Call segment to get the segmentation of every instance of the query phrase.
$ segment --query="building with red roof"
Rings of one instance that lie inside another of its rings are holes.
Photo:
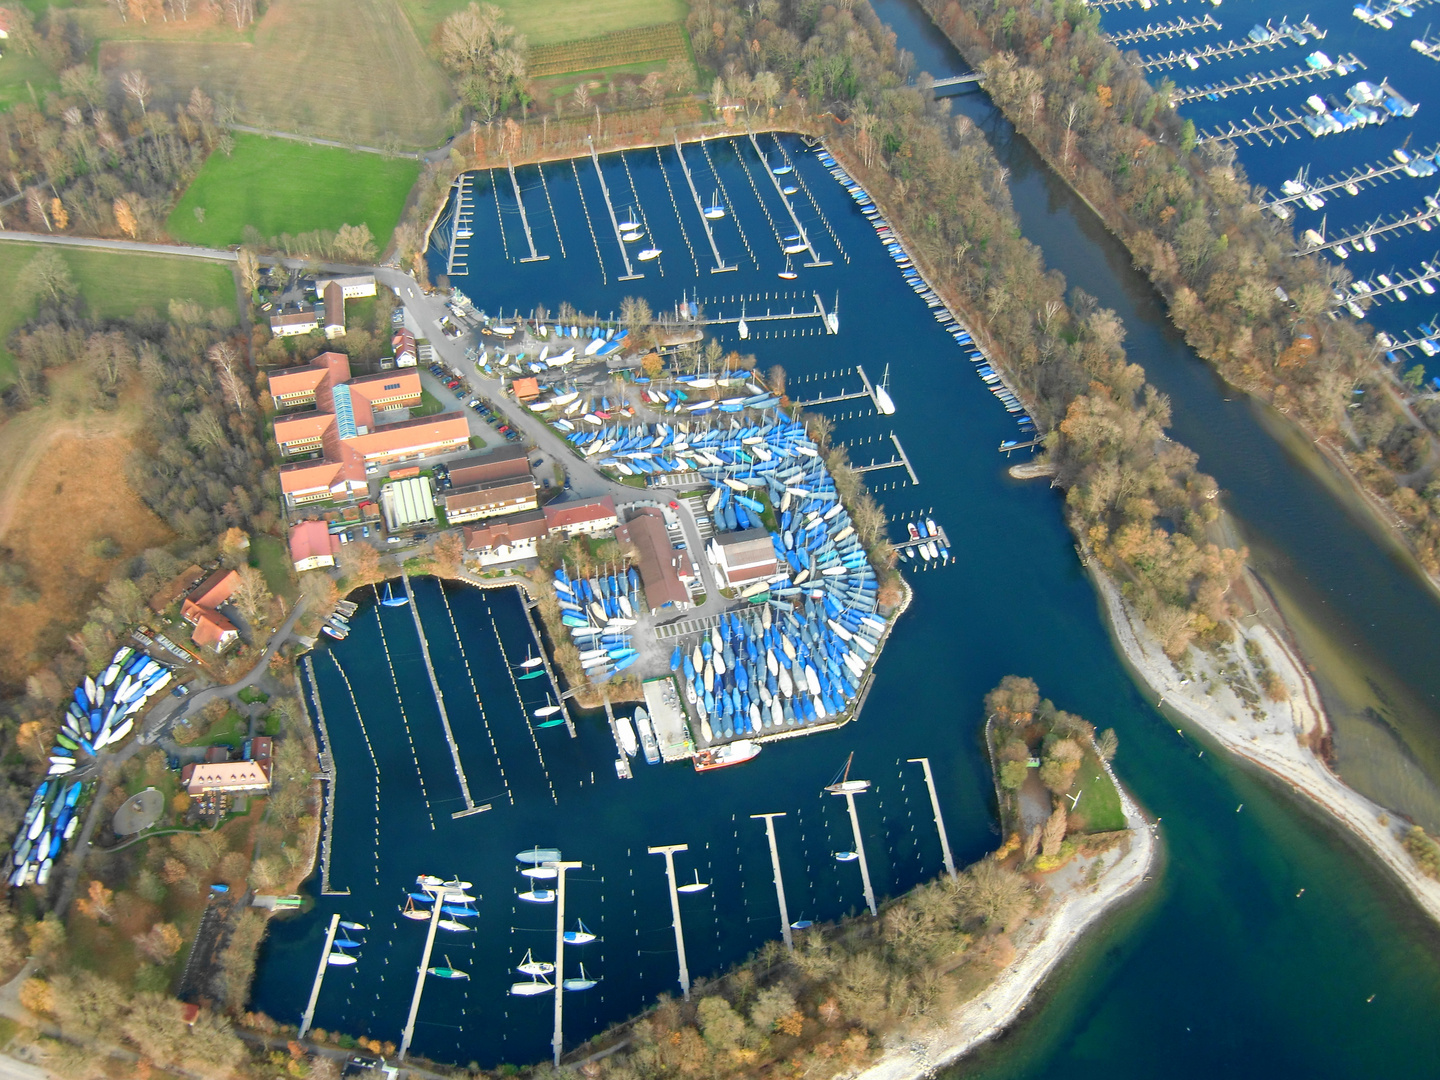
[[[419,406],[422,398],[418,371],[391,371],[352,379],[347,355],[327,351],[304,367],[279,370],[269,374],[271,396],[278,407],[300,409],[275,417],[274,435],[283,455],[320,454],[318,458],[281,465],[281,489],[289,505],[354,497],[368,489],[367,468],[456,451],[469,446],[469,425],[463,413],[449,413],[382,423],[376,416],[392,410]]]
[[[290,555],[296,571],[301,572],[335,565],[337,550],[337,542],[325,521],[311,520],[297,523],[291,530],[289,539]]]
[[[599,498],[551,503],[545,507],[544,511],[549,527],[552,531],[564,533],[567,538],[583,533],[590,534],[614,530],[619,523],[613,498],[607,495]]]
[[[646,507],[638,510],[630,521],[616,527],[616,537],[621,543],[633,545],[636,549],[638,568],[647,603],[652,613],[666,607],[684,610],[691,606],[690,592],[682,580],[682,569],[688,571],[689,561],[684,552],[674,547],[670,539],[661,510]]]

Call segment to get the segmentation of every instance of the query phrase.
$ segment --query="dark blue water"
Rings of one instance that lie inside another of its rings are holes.
[[[1210,1072],[1425,1076],[1438,1042],[1426,1020],[1440,1004],[1440,970],[1429,957],[1434,940],[1390,884],[1263,784],[1182,736],[1141,697],[1114,654],[1051,490],[1009,481],[993,448],[1015,428],[890,264],[851,202],[795,140],[785,140],[815,198],[806,223],[829,265],[782,283],[775,198],[753,192],[731,142],[711,146],[718,181],[696,147],[685,151],[702,194],[723,181],[734,212],[716,235],[724,258],[742,269],[711,276],[694,206],[673,207],[665,184],[688,199],[670,149],[603,158],[611,193],[629,189],[663,255],[642,280],[622,283],[618,244],[600,228],[603,207],[591,163],[544,168],[559,237],[533,167],[520,175],[543,264],[518,264],[524,241],[510,191],[481,194],[468,295],[492,311],[563,303],[604,313],[637,294],[659,309],[696,292],[714,308],[744,301],[748,313],[791,304],[776,292],[839,295],[840,335],[819,334],[817,321],[782,323],[744,347],[801,379],[864,363],[873,375],[888,361],[898,415],[841,420],[840,437],[856,441],[897,431],[922,482],[911,488],[872,474],[892,513],[929,512],[950,531],[956,566],[913,577],[917,596],[878,664],[876,683],[860,721],[841,731],[772,745],[745,767],[699,776],[684,766],[638,767],[635,781],[615,779],[608,733],[592,720],[572,742],[560,728],[530,736],[489,620],[514,659],[530,637],[514,598],[455,589],[448,596],[476,685],[464,673],[437,584],[420,583],[418,601],[472,788],[495,809],[453,822],[459,792],[407,610],[381,613],[409,726],[403,723],[372,610],[357,614],[354,634],[332,650],[349,675],[381,771],[379,844],[373,764],[346,688],[325,648],[315,661],[340,775],[332,886],[353,891],[271,931],[255,987],[254,1006],[289,1021],[302,1010],[330,911],[372,924],[360,965],[329,972],[316,1024],[398,1042],[424,931],[395,912],[404,886],[420,873],[459,874],[483,893],[479,933],[436,950],[473,974],[469,984],[430,982],[420,1014],[415,1051],[448,1061],[531,1061],[549,1053],[551,1001],[506,997],[509,971],[529,947],[548,957],[550,911],[519,903],[513,853],[535,844],[558,846],[587,867],[573,876],[569,910],[603,936],[579,956],[604,982],[586,995],[567,994],[567,1047],[677,986],[662,863],[645,846],[688,842],[678,866],[714,883],[708,892],[683,900],[689,963],[695,975],[713,974],[779,934],[764,833],[749,813],[786,811],[777,828],[792,914],[826,919],[860,906],[859,873],[830,859],[848,834],[840,806],[819,791],[852,749],[857,773],[877,783],[859,807],[877,890],[890,895],[938,871],[939,853],[918,773],[902,759],[930,755],[956,857],[969,862],[997,843],[979,732],[981,695],[1006,672],[1032,674],[1057,702],[1121,733],[1120,773],[1163,824],[1170,860],[1157,886],[1077,961],[1047,1006],[989,1059],[1000,1074]],[[838,376],[791,386],[846,387]],[[1382,987],[1384,1008],[1362,1007]],[[582,193],[598,240],[586,229]]]

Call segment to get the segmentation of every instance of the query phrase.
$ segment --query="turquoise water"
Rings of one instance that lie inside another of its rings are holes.
[[[682,900],[688,957],[694,975],[713,974],[779,934],[764,831],[748,814],[784,810],[778,831],[792,917],[831,918],[861,905],[858,871],[829,857],[849,840],[842,806],[819,792],[849,752],[876,790],[859,805],[876,890],[891,895],[940,870],[940,857],[918,771],[902,759],[930,755],[956,858],[970,862],[998,842],[979,734],[981,695],[1006,672],[1030,674],[1056,702],[1120,733],[1119,773],[1162,824],[1168,863],[1150,890],[1073,960],[1032,1019],[970,1066],[1000,1075],[1215,1075],[1429,1075],[1439,1041],[1428,1021],[1440,1003],[1434,936],[1394,887],[1289,799],[1177,731],[1139,693],[1115,655],[1050,489],[1010,481],[994,448],[1015,429],[892,267],[851,203],[795,140],[785,140],[818,205],[805,212],[831,267],[803,269],[797,283],[778,282],[778,241],[729,142],[711,148],[734,209],[716,239],[738,272],[712,276],[687,250],[706,251],[695,213],[668,201],[685,190],[670,151],[604,159],[611,192],[630,183],[663,256],[641,282],[619,283],[617,241],[604,239],[593,166],[544,169],[552,220],[535,169],[519,171],[538,247],[555,255],[547,264],[518,264],[523,238],[507,185],[496,202],[483,181],[468,294],[489,310],[568,302],[604,314],[632,294],[665,308],[685,295],[746,297],[747,311],[777,305],[776,290],[840,298],[841,334],[754,338],[745,348],[803,378],[864,363],[873,378],[890,362],[897,416],[843,419],[839,437],[854,441],[898,433],[922,484],[895,488],[896,473],[872,475],[892,513],[928,512],[948,528],[957,565],[912,576],[917,596],[886,649],[862,720],[842,731],[772,745],[745,767],[699,776],[683,766],[637,767],[635,781],[616,780],[608,732],[590,720],[572,742],[561,729],[531,733],[496,644],[522,657],[530,634],[514,597],[417,582],[417,600],[473,794],[494,810],[453,822],[460,795],[408,610],[364,608],[348,641],[320,647],[314,661],[339,773],[332,886],[352,891],[271,929],[254,990],[254,1006],[289,1021],[303,1009],[329,912],[371,924],[359,965],[328,973],[316,1025],[399,1041],[424,930],[397,915],[404,885],[420,873],[463,876],[482,894],[478,932],[436,947],[474,977],[462,985],[430,980],[416,1030],[415,1051],[450,1061],[532,1061],[548,1055],[552,1002],[505,996],[513,966],[529,947],[548,958],[552,913],[520,902],[513,853],[539,843],[587,864],[571,876],[569,909],[602,937],[573,956],[605,981],[589,993],[566,995],[568,1047],[677,987],[663,865],[645,846],[688,842],[677,869],[713,882],[708,892]],[[1093,258],[1086,287],[1124,297],[1136,287],[1105,249],[1081,231],[1078,254]],[[1027,192],[1046,190],[1036,175],[1016,178],[1027,230],[1037,227]],[[1034,239],[1065,238],[1066,205],[1040,203],[1054,217]],[[692,147],[686,155],[704,193],[716,182]],[[837,376],[791,386],[835,390],[856,381]],[[1160,335],[1176,368],[1204,371]],[[1133,303],[1122,311],[1135,341],[1145,313]],[[398,701],[381,642],[382,626],[399,687]],[[578,192],[598,227],[592,244]],[[452,615],[475,685],[461,662]]]

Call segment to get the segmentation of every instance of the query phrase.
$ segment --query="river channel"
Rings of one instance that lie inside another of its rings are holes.
[[[273,924],[256,977],[253,1006],[289,1022],[303,1010],[330,913],[367,924],[356,965],[328,971],[315,1016],[318,1027],[400,1041],[425,929],[398,914],[416,874],[460,875],[481,895],[475,932],[441,939],[435,957],[472,974],[469,982],[429,980],[415,1030],[415,1052],[461,1064],[536,1061],[550,1052],[552,999],[506,996],[525,951],[550,959],[554,911],[520,901],[514,854],[539,843],[585,865],[572,873],[568,909],[601,937],[566,957],[602,980],[594,990],[564,996],[567,1049],[679,986],[662,861],[646,846],[687,843],[676,869],[712,885],[681,900],[692,975],[711,976],[780,933],[763,827],[747,815],[783,810],[776,829],[792,917],[832,918],[862,905],[857,872],[830,855],[849,842],[843,807],[820,791],[849,753],[876,790],[859,801],[862,831],[878,893],[891,896],[940,871],[940,852],[915,756],[930,756],[956,860],[972,862],[998,841],[979,732],[981,696],[1006,672],[1030,674],[1058,704],[1120,732],[1119,774],[1161,824],[1168,861],[1144,896],[1087,943],[1017,1030],[963,1069],[997,1075],[1427,1076],[1440,1042],[1431,1019],[1440,1005],[1437,936],[1393,884],[1288,796],[1179,731],[1136,687],[1116,655],[1051,490],[1010,480],[995,448],[1016,429],[893,267],[856,208],[797,139],[761,137],[763,153],[788,152],[807,187],[805,222],[828,266],[801,268],[798,281],[777,280],[786,225],[754,149],[728,140],[684,151],[703,198],[723,183],[732,213],[717,228],[717,247],[738,270],[717,274],[672,148],[605,156],[601,168],[614,201],[639,213],[661,257],[628,282],[591,160],[516,170],[541,262],[531,264],[508,176],[478,175],[469,274],[454,279],[482,309],[528,312],[536,303],[610,313],[630,294],[661,310],[698,293],[710,313],[810,310],[816,293],[840,314],[840,333],[825,334],[818,318],[759,324],[744,349],[790,372],[792,398],[856,388],[855,363],[877,379],[888,363],[897,415],[881,419],[862,401],[826,406],[857,462],[888,459],[891,430],[903,441],[921,484],[892,469],[869,475],[879,497],[894,515],[930,514],[949,530],[954,564],[910,575],[916,599],[893,633],[861,720],[839,731],[773,744],[746,766],[698,776],[685,765],[636,766],[635,780],[616,779],[608,731],[591,717],[572,741],[562,729],[530,732],[526,713],[544,698],[508,675],[531,639],[516,596],[417,581],[414,609],[362,605],[347,641],[322,645],[311,659],[337,766],[331,889],[307,915]],[[1402,575],[1381,545],[1341,508],[1172,336],[1126,260],[1026,154],[979,96],[958,103],[991,133],[1012,174],[1024,227],[1054,264],[1122,314],[1134,355],[1176,401],[1176,433],[1220,480],[1253,548],[1265,534],[1299,566],[1309,546],[1268,524],[1246,501],[1301,499],[1296,531],[1334,529],[1349,547],[1336,572]],[[453,820],[462,803],[411,614],[421,617],[472,794],[491,811]],[[926,23],[913,8],[880,5],[917,54]],[[1267,474],[1271,487],[1246,488],[1246,471]]]

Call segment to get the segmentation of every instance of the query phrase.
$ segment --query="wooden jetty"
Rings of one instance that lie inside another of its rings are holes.
[[[1256,72],[1222,83],[1201,87],[1197,86],[1178,88],[1170,96],[1172,107],[1214,96],[1222,98],[1238,93],[1251,94],[1311,81],[1328,79],[1340,73],[1343,66],[1345,74],[1367,67],[1353,54],[1345,54],[1327,67],[1312,68],[1307,65],[1296,65],[1264,73]]]
[[[907,472],[912,484],[918,486],[919,480],[897,436],[891,430],[889,437],[895,449],[896,456],[887,462],[872,462],[866,465],[853,466],[855,473],[866,473],[894,467],[903,467]]]
[[[1419,267],[1396,274],[1386,274],[1392,280],[1389,285],[1372,281],[1355,282],[1369,287],[1345,298],[1345,302],[1337,305],[1337,309],[1362,300],[1373,302],[1390,301],[1400,302],[1408,298],[1411,292],[1429,295],[1420,287],[1422,282],[1430,284],[1433,292],[1433,283],[1440,279],[1440,252],[1430,260],[1421,262]]]
[[[1273,211],[1303,200],[1306,194],[1328,195],[1342,191],[1349,193],[1348,189],[1353,186],[1358,190],[1363,185],[1376,185],[1387,182],[1406,169],[1408,163],[1401,163],[1392,158],[1342,174],[1336,174],[1325,180],[1308,185],[1306,190],[1292,195],[1282,195],[1271,198],[1264,204]],[[1413,154],[1412,157],[1433,157],[1440,149],[1440,144],[1436,144],[1426,151]]]
[[[1133,30],[1104,35],[1113,45],[1120,46],[1136,42],[1222,29],[1222,24],[1217,21],[1207,12],[1199,19],[1190,19],[1183,17],[1168,23],[1148,24],[1144,27]]]
[[[765,168],[766,173],[790,216],[795,233],[810,255],[810,260],[802,265],[812,268],[833,265],[830,260],[821,260],[814,247],[789,198],[785,195],[778,176],[770,166],[766,157],[760,148],[753,130],[747,133],[750,141]]]
[[[313,1022],[314,1013],[325,974],[329,965],[329,960],[340,919],[340,913],[332,913],[325,938],[324,946],[322,950],[306,1008],[299,1028],[298,1037],[303,1040]]]
[[[593,141],[587,135],[587,143],[600,186],[626,271],[618,280],[624,281],[641,279],[645,276],[634,271],[629,260],[627,248],[617,219]]]
[[[447,261],[447,274],[467,274],[468,270],[469,241],[473,234],[473,174],[463,173],[455,182],[455,209],[452,222],[450,243]]]
[[[699,215],[716,264],[709,272],[718,273],[737,270],[738,266],[725,263],[719,252],[709,220],[705,217],[703,205],[684,157],[682,145],[676,133],[675,140],[676,155]]]
[[[410,583],[408,572],[402,572],[402,580],[407,596],[411,600],[408,606],[413,616],[423,658],[429,677],[445,736],[466,808],[451,814],[452,818],[460,818],[484,812],[492,808],[489,804],[476,805],[471,796],[442,694],[433,665],[423,627]]]
[[[1196,136],[1197,144],[1215,140],[1239,140],[1253,146],[1251,139],[1257,140],[1268,147],[1277,142],[1283,144],[1298,137],[1305,131],[1304,122],[1305,117],[1290,107],[1283,116],[1272,107],[1268,111],[1268,117],[1262,114],[1258,108],[1252,110],[1252,116],[1238,123],[1232,120],[1226,128],[1203,132]]]
[[[564,715],[568,732],[571,738],[578,737],[574,720],[565,704],[565,700],[568,695],[562,694],[559,681],[545,648],[534,613],[539,601],[522,594],[522,607],[529,625],[538,655],[541,659],[547,678]]]
[[[1302,245],[1291,254],[1295,257],[1300,257],[1322,251],[1332,251],[1343,244],[1359,252],[1367,239],[1383,238],[1392,232],[1427,226],[1440,221],[1440,206],[1423,205],[1400,217],[1396,217],[1386,221],[1382,215],[1368,224],[1341,236],[1330,238],[1322,238],[1322,242]]]
[[[516,200],[524,232],[530,252],[530,257],[522,257],[521,262],[525,263],[543,261],[548,260],[550,256],[537,254],[522,195],[515,172],[513,164],[507,161],[507,168]]]
[[[632,779],[633,775],[628,756],[622,743],[613,710],[607,694],[602,692],[602,701],[607,720],[617,749],[617,755],[615,766],[618,776],[622,779]]]
[[[874,389],[860,365],[856,365],[853,370],[860,376],[863,386],[860,390],[842,392],[830,395],[824,395],[816,398],[803,401],[794,401],[793,406],[800,408],[809,408],[817,406],[864,398],[874,399]]]
[[[1187,50],[1173,50],[1167,54],[1143,57],[1141,67],[1148,72],[1183,66],[1189,67],[1193,70],[1201,64],[1210,64],[1258,52],[1285,48],[1293,42],[1297,43],[1301,38],[1323,40],[1326,34],[1318,29],[1307,16],[1297,25],[1282,19],[1280,26],[1271,26],[1268,20],[1265,26],[1270,35],[1258,41],[1248,37],[1216,45],[1209,45]]]

